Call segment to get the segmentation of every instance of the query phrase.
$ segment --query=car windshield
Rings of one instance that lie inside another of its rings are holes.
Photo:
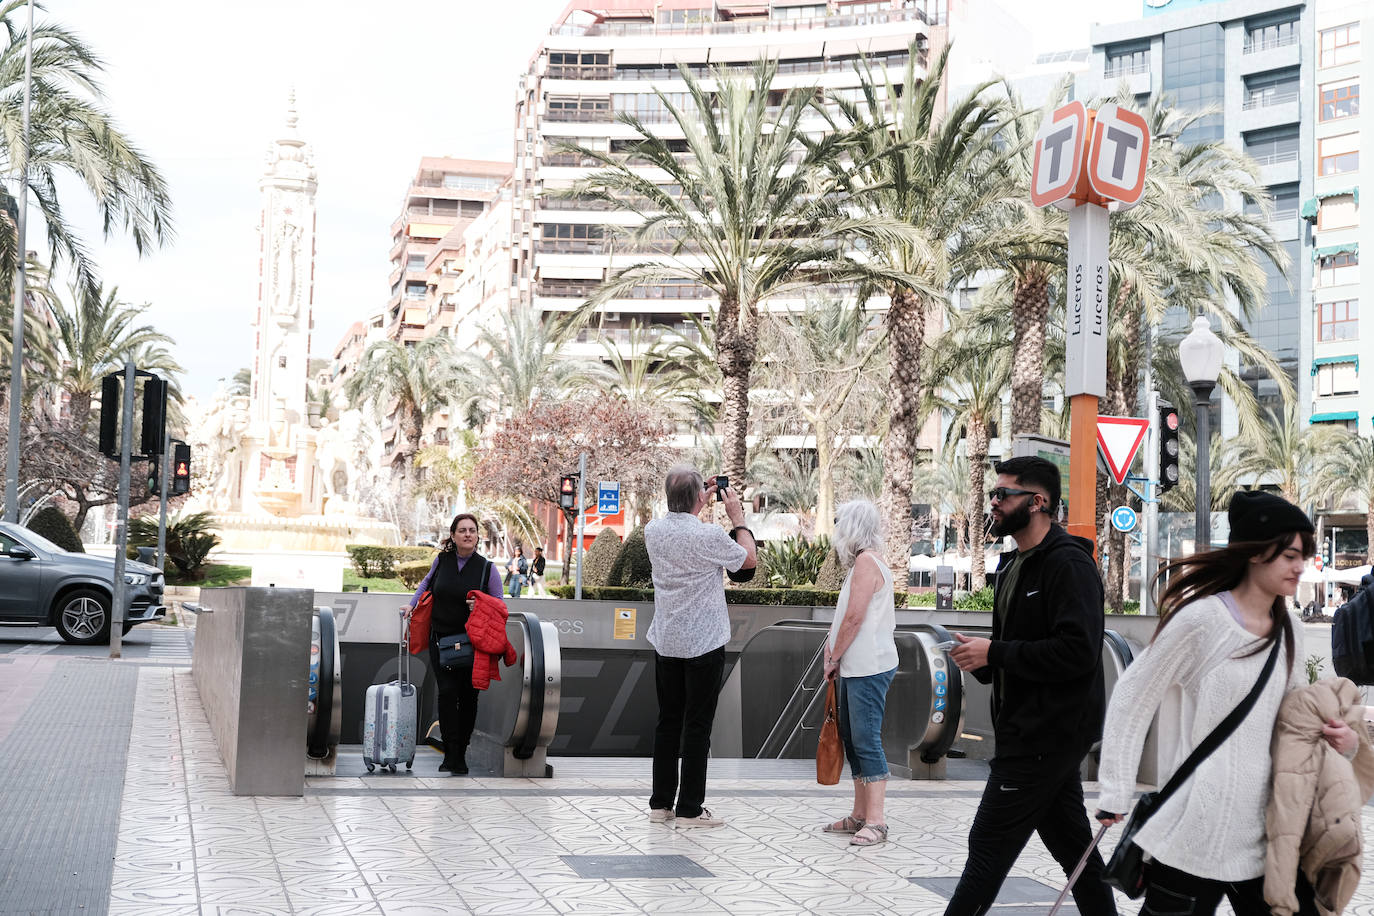
[[[23,540],[37,548],[46,552],[57,553],[67,553],[68,551],[36,533],[30,530],[25,530],[22,535]]]

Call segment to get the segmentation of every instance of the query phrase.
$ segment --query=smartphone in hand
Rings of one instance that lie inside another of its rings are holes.
[[[716,485],[717,501],[720,502],[724,499],[724,492],[729,486],[728,476],[724,475],[717,475],[715,479]]]
[[[935,650],[943,652],[949,652],[959,644],[957,640],[952,639],[936,643]]]

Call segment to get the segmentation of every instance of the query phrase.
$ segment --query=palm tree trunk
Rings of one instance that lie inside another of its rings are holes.
[[[1047,269],[1036,265],[1017,277],[1013,295],[1014,347],[1011,387],[1011,429],[1013,435],[1039,433],[1044,381],[1044,349],[1049,306]]]
[[[403,418],[403,430],[406,444],[403,456],[403,471],[406,477],[413,484],[418,484],[417,476],[418,472],[415,462],[415,458],[420,448],[423,434],[424,416],[414,404],[406,408]]]
[[[70,416],[76,429],[81,432],[85,432],[91,409],[92,399],[92,393],[88,391],[73,391],[70,396],[69,405]]]
[[[824,535],[828,537],[832,534],[835,509],[834,465],[837,451],[832,440],[825,418],[817,418],[814,424],[814,432],[816,440],[817,470],[817,492],[816,515],[814,530],[816,536]]]
[[[736,481],[743,481],[747,462],[747,439],[749,420],[749,395],[752,369],[757,349],[757,319],[750,320],[745,316],[748,327],[742,325],[740,303],[725,296],[720,302],[716,333],[717,364],[723,376],[722,431],[722,455],[725,467],[720,471]]]
[[[986,580],[985,557],[985,540],[984,490],[989,444],[987,424],[979,418],[970,419],[966,432],[969,463],[969,476],[968,509],[970,546],[972,551],[970,590],[975,591],[984,587]]]
[[[887,528],[887,559],[899,588],[904,591],[911,537],[910,513],[913,485],[913,471],[920,428],[921,361],[926,317],[925,303],[910,289],[898,287],[892,290],[887,318],[890,374],[888,388],[889,423],[883,449],[883,490],[881,507]]]

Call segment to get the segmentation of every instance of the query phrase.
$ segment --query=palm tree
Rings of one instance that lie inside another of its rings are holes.
[[[405,440],[397,455],[406,474],[414,478],[414,458],[419,450],[426,420],[462,396],[466,377],[460,366],[452,339],[445,336],[435,336],[419,341],[412,348],[390,340],[374,342],[365,351],[357,369],[345,384],[344,393],[355,405],[371,405],[379,417],[393,410]]]
[[[602,361],[589,370],[594,383],[608,395],[655,408],[676,419],[687,413],[691,397],[704,386],[678,359],[678,346],[684,342],[645,327],[637,322],[631,322],[626,347],[622,349],[613,338],[600,341],[606,353]]]
[[[55,325],[59,362],[58,382],[68,394],[70,415],[78,430],[86,430],[93,398],[106,375],[122,371],[126,359],[134,358],[139,368],[170,375],[183,371],[166,347],[174,343],[170,337],[150,325],[138,323],[146,308],[121,301],[117,287],[98,287],[92,292],[74,286],[69,290],[71,306],[55,298],[50,305]]]
[[[1225,466],[1229,481],[1250,480],[1263,484],[1276,483],[1283,498],[1303,508],[1312,500],[1311,486],[1315,460],[1325,446],[1330,444],[1330,431],[1305,425],[1299,419],[1296,404],[1290,403],[1283,408],[1281,415],[1272,409],[1266,411],[1266,422],[1257,426],[1241,426],[1241,435],[1230,443]]]
[[[967,487],[970,476],[968,459],[953,448],[946,447],[932,457],[918,462],[914,471],[914,493],[916,498],[931,506],[936,519],[936,529],[941,535],[946,527],[953,527],[956,533],[955,553],[961,557],[965,555],[968,543]]]
[[[802,120],[810,111],[815,89],[774,90],[777,62],[762,60],[747,82],[720,71],[715,91],[707,91],[685,68],[681,74],[691,101],[682,107],[659,91],[658,96],[684,140],[665,140],[630,114],[619,118],[636,133],[627,154],[599,152],[574,145],[566,147],[603,167],[573,186],[570,194],[600,200],[641,220],[628,234],[633,245],[658,250],[662,255],[614,271],[582,308],[584,315],[644,284],[673,279],[690,281],[710,291],[717,299],[714,316],[715,359],[722,376],[724,472],[739,480],[746,466],[750,390],[764,301],[820,284],[889,278],[891,271],[850,254],[856,244],[888,247],[911,233],[887,213],[856,213],[838,190],[838,182],[827,166],[841,153],[840,138],[832,133],[813,140],[803,129]]]
[[[243,367],[236,371],[230,379],[226,392],[229,397],[247,397],[251,396],[252,376],[251,368]]]
[[[1353,497],[1355,502],[1363,504],[1366,510],[1367,562],[1374,556],[1374,440],[1345,430],[1334,430],[1327,434],[1314,462],[1313,490],[1315,499],[1325,506],[1335,507],[1348,502]]]
[[[1003,394],[1011,381],[1012,353],[1007,343],[988,336],[971,316],[960,315],[941,351],[929,366],[933,403],[948,412],[951,418],[947,443],[952,447],[963,433],[968,466],[965,512],[969,528],[972,588],[981,588],[985,580],[985,487],[990,445],[990,426],[1001,422]]]
[[[915,48],[900,85],[877,81],[866,67],[859,103],[834,99],[840,115],[834,123],[849,155],[834,166],[855,203],[873,215],[898,219],[916,231],[908,235],[889,234],[870,243],[865,254],[890,276],[881,287],[890,300],[887,313],[889,377],[885,400],[889,413],[885,443],[883,509],[887,521],[888,561],[894,570],[905,570],[909,551],[909,515],[924,383],[923,364],[928,319],[956,279],[992,262],[981,223],[1009,192],[1006,163],[1008,152],[1000,132],[1013,116],[1006,102],[986,95],[984,85],[946,107],[940,101],[950,52],[947,46],[924,81],[918,75]]]
[[[522,414],[534,405],[537,398],[559,395],[569,386],[588,379],[591,369],[590,361],[571,359],[560,351],[572,337],[572,324],[554,319],[545,323],[535,309],[518,308],[502,313],[479,331],[480,352],[465,352],[460,358],[468,379],[469,396],[461,406],[470,417],[481,419],[503,413]]]
[[[25,0],[6,0],[0,4],[0,23],[7,43],[0,51],[0,118],[0,170],[7,174],[26,172],[30,197],[41,215],[50,250],[51,264],[64,259],[72,265],[78,287],[93,295],[99,287],[94,264],[83,240],[79,239],[67,224],[58,190],[71,178],[93,198],[107,239],[115,230],[126,230],[140,255],[171,240],[169,191],[161,174],[115,125],[104,105],[99,78],[105,64],[76,35],[53,23],[36,23],[33,34],[31,126],[27,164],[18,145],[22,132],[26,29],[20,20]],[[0,190],[0,206],[9,216],[0,219],[0,286],[8,290],[18,262],[16,227],[13,222],[15,203],[8,191]]]

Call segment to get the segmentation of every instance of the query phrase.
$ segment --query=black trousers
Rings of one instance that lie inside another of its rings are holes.
[[[436,679],[438,711],[441,734],[444,744],[446,760],[455,760],[463,756],[468,746],[474,729],[479,691],[472,686],[472,669],[471,665],[450,671],[440,664],[437,644],[431,644],[430,649],[430,663]]]
[[[1223,895],[1228,899],[1235,916],[1269,916],[1271,911],[1263,895],[1263,877],[1234,882],[1198,877],[1158,862],[1146,864],[1147,886],[1141,916],[1207,916],[1215,912]],[[1297,895],[1299,902],[1299,916],[1314,916],[1318,913],[1312,888],[1300,870],[1297,881]]]
[[[1007,875],[1034,831],[1068,876],[1093,839],[1084,802],[1079,769],[1082,753],[999,758],[991,760],[991,772],[970,831],[967,864],[946,910],[946,916],[981,916],[989,911]],[[1099,852],[1093,851],[1072,892],[1081,916],[1114,916],[1116,909],[1111,890],[1101,879],[1105,864]]]
[[[664,657],[655,652],[655,672],[659,714],[654,743],[653,782],[650,807],[656,809],[674,808],[678,817],[696,817],[702,813],[711,732],[724,670],[725,651],[723,646],[695,658]]]

